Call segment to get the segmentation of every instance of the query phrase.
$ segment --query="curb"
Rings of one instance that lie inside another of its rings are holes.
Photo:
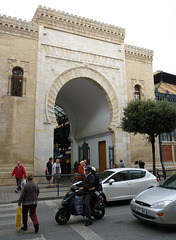
[[[48,197],[38,198],[38,202],[40,201],[49,200],[53,200],[62,199],[65,197],[63,196],[58,196],[54,197]],[[0,205],[9,204],[18,203],[19,200],[14,200],[16,201],[6,202],[1,202]]]

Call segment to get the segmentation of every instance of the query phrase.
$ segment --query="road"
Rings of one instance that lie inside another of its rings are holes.
[[[135,219],[131,213],[130,208],[129,202],[123,202],[112,204],[106,208],[106,212],[105,217],[101,220],[95,220],[92,226],[88,227],[84,226],[86,219],[80,216],[73,216],[66,225],[58,225],[55,221],[54,217],[59,205],[60,205],[61,200],[49,200],[45,201],[40,201],[38,205],[37,212],[38,217],[40,224],[40,231],[35,235],[31,220],[29,222],[28,231],[24,232],[19,229],[15,229],[15,220],[17,204],[8,204],[0,205],[0,240],[54,240],[58,239],[69,240],[123,240],[146,240],[150,239],[155,240],[171,240],[176,238],[176,228],[166,228],[155,226],[140,222],[139,220]]]

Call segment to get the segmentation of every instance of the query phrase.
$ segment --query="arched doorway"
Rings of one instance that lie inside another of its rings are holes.
[[[99,73],[92,69],[84,67],[86,68],[78,68],[72,69],[60,75],[53,84],[48,97],[47,106],[47,115],[49,122],[56,125],[56,120],[53,111],[53,107],[55,104],[64,110],[69,120],[70,128],[69,140],[71,141],[71,153],[72,167],[74,162],[79,159],[78,149],[83,143],[85,139],[90,148],[90,164],[103,170],[108,167],[109,157],[109,151],[108,153],[109,146],[112,146],[112,135],[111,131],[116,125],[118,121],[118,116],[117,111],[118,109],[116,95],[108,81]],[[103,142],[105,143],[103,151],[106,155],[101,167],[101,155],[99,146]]]

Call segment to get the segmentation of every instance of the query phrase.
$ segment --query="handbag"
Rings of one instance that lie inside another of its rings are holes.
[[[16,216],[16,226],[15,224],[16,228],[20,228],[21,226],[21,206],[19,205],[17,209]]]

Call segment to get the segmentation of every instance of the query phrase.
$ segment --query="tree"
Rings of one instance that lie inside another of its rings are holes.
[[[125,131],[131,133],[137,134],[137,133],[145,135],[146,133],[148,136],[148,138],[152,145],[153,167],[153,173],[155,176],[156,172],[155,163],[155,139],[159,134],[164,133],[168,133],[172,131],[176,128],[176,106],[172,103],[171,103],[166,100],[159,101],[148,99],[146,100],[136,100],[129,102],[127,106],[124,109],[124,115],[121,122],[121,126],[124,132]]]

